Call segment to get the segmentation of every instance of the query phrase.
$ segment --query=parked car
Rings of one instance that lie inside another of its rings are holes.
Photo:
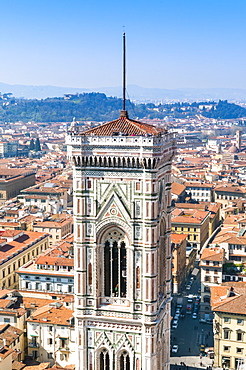
[[[188,300],[186,300],[190,303],[194,302],[193,301],[193,295],[191,294],[188,295]]]
[[[179,346],[177,345],[173,345],[172,348],[171,352],[173,353],[177,353],[178,351]]]
[[[194,312],[192,316],[193,319],[197,319],[197,312]]]
[[[191,289],[191,285],[186,285],[186,290],[190,290]]]
[[[176,319],[174,320],[173,320],[172,324],[172,328],[175,329],[178,327],[178,320]]]

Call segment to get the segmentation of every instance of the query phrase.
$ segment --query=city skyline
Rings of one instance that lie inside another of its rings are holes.
[[[10,84],[67,86],[81,88],[95,88],[107,86],[120,86],[122,79],[122,33],[126,31],[127,41],[127,83],[152,88],[176,89],[181,88],[244,88],[246,84],[246,76],[243,64],[246,55],[243,47],[245,30],[244,18],[246,2],[239,0],[236,5],[228,0],[216,2],[208,1],[204,3],[191,0],[183,2],[165,0],[152,2],[144,1],[117,3],[107,0],[103,2],[96,0],[89,2],[57,0],[50,2],[46,0],[38,1],[24,0],[20,2],[15,0],[1,4],[0,27],[2,38],[1,47],[0,82]]]

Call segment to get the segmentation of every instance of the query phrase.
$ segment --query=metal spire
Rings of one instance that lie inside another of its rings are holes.
[[[125,31],[123,34],[123,93],[122,110],[125,111],[126,109],[126,58],[125,41]]]

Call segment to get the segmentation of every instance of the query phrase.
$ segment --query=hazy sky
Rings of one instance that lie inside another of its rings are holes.
[[[127,83],[148,87],[156,87],[169,89],[186,87],[205,88],[222,87],[246,88],[246,0],[129,0],[0,0],[0,82],[12,84],[50,85],[85,88],[121,85],[122,53],[122,34],[124,25],[127,38]]]

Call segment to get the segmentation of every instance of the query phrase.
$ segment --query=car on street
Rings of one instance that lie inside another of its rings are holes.
[[[174,318],[172,319],[176,320],[179,320],[180,314],[175,314]]]
[[[172,324],[172,328],[175,329],[178,327],[178,320],[176,319],[174,320],[173,320]]]
[[[193,296],[194,295],[190,294],[189,293],[187,302],[192,303],[193,301]]]
[[[187,285],[186,288],[186,290],[190,290],[191,289],[191,285]]]
[[[197,313],[195,311],[192,316],[193,319],[197,319]]]
[[[179,349],[178,344],[177,346],[176,344],[172,346],[172,348],[171,352],[173,353],[177,353],[178,351],[178,347]]]

